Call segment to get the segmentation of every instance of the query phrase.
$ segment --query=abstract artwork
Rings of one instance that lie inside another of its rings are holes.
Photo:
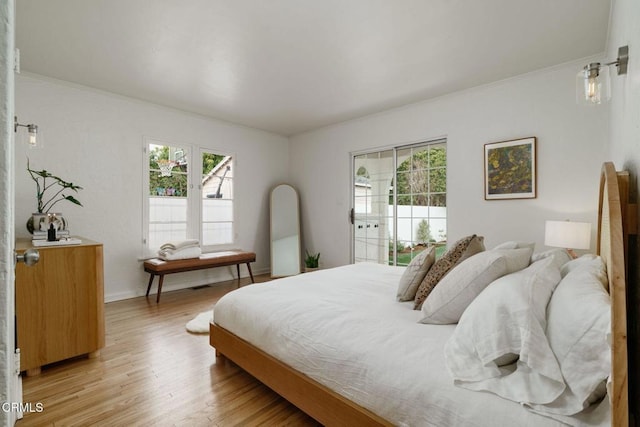
[[[536,137],[484,144],[485,170],[485,200],[529,198],[536,198]]]

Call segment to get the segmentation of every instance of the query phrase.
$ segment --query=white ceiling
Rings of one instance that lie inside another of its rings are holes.
[[[20,48],[22,70],[286,135],[292,134],[498,80],[604,52],[611,1],[607,0],[54,0],[17,0],[16,46]]]

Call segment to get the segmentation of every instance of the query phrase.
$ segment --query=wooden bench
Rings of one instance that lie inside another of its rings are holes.
[[[148,296],[155,276],[159,275],[159,282],[156,302],[159,303],[163,283],[164,275],[169,274],[226,266],[237,265],[238,281],[240,278],[240,264],[246,263],[251,278],[251,282],[255,283],[250,264],[256,260],[255,253],[233,250],[229,251],[216,252],[203,254],[198,258],[166,261],[158,258],[151,259],[144,262],[144,271],[150,273],[150,278],[146,294]]]

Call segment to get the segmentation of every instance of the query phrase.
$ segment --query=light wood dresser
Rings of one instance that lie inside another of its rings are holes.
[[[16,265],[16,310],[17,344],[21,352],[21,370],[26,371],[27,375],[38,375],[43,365],[82,355],[97,357],[105,343],[104,318],[104,295],[103,244],[79,237],[83,243],[75,245],[36,247],[40,254],[40,259],[38,263],[30,267],[21,262]],[[16,250],[19,254],[33,247],[31,239],[16,239]]]

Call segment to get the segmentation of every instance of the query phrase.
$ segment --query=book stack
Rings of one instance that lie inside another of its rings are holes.
[[[32,238],[32,240],[36,241],[37,240],[47,240],[48,233],[49,232],[45,231],[34,230]],[[68,230],[56,230],[56,236],[58,239],[63,238],[67,238],[71,235],[70,234]]]

